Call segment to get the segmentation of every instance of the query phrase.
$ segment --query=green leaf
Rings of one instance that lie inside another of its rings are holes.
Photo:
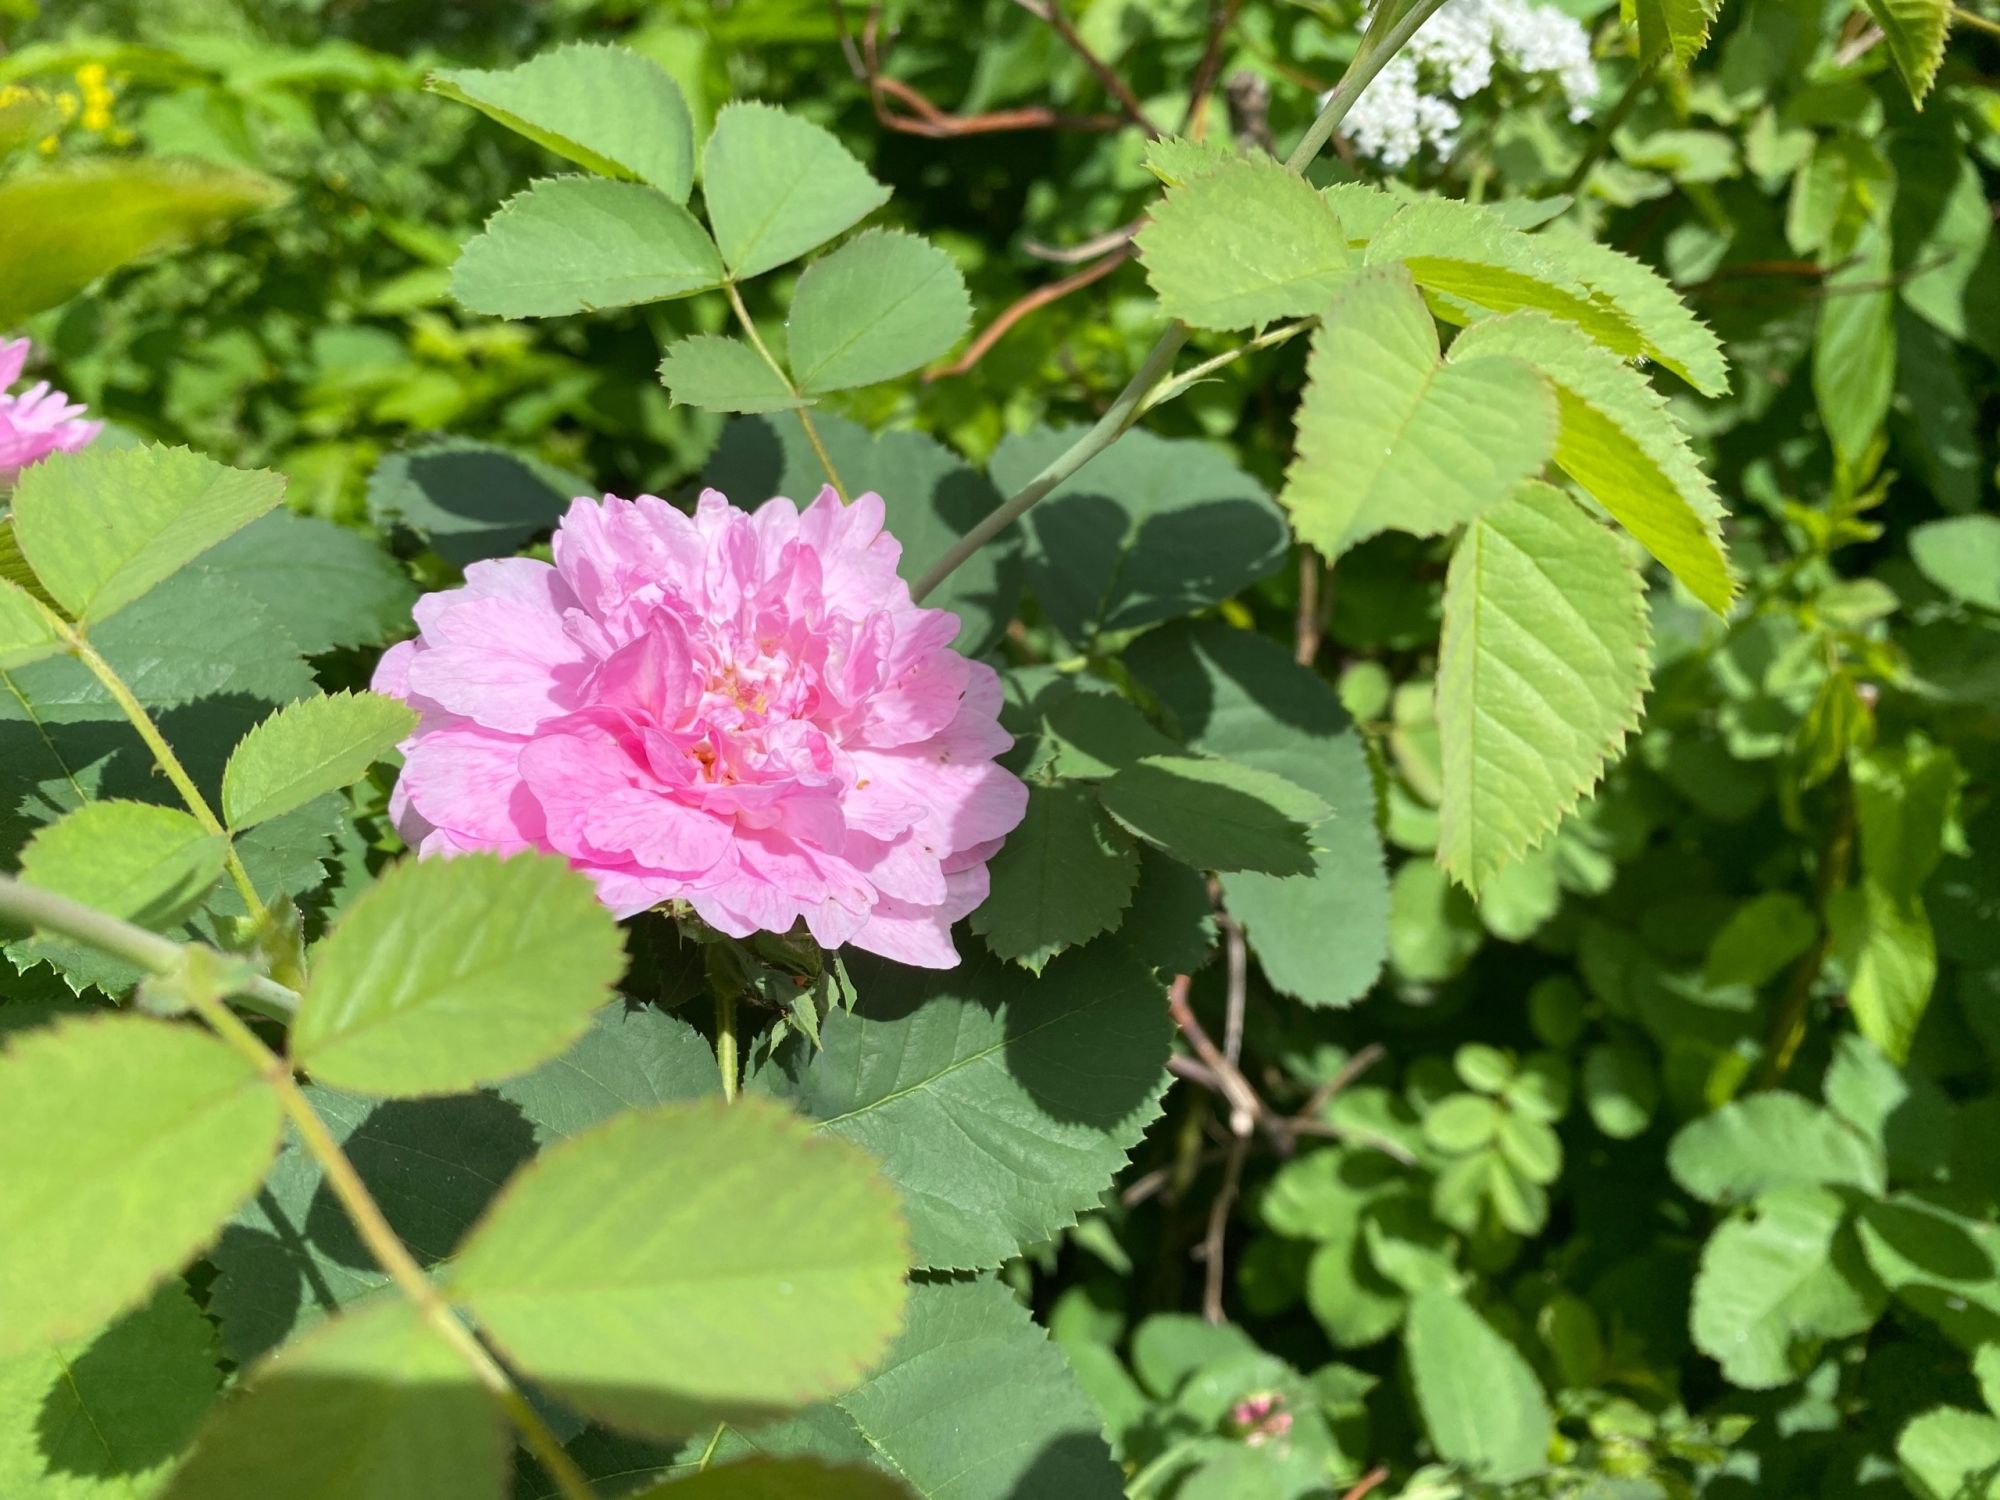
[[[1928,522],[1911,531],[1908,546],[1918,568],[1929,581],[1958,600],[1987,610],[2000,611],[2000,515],[1972,514]]]
[[[2000,1478],[2000,1419],[1944,1405],[1925,1411],[1910,1421],[1897,1438],[1896,1453],[1905,1483],[1918,1500],[1961,1500],[1989,1492],[1996,1478]]]
[[[1070,641],[1081,644],[1099,632],[1133,628],[1179,617],[1231,596],[1277,569],[1288,557],[1289,539],[1282,513],[1257,481],[1231,462],[1224,449],[1196,439],[1164,439],[1137,428],[1028,511],[1028,586],[1053,623]],[[1039,428],[1003,439],[991,462],[992,477],[1005,492],[1016,492],[1081,436],[1079,428]]]
[[[853,1011],[828,1015],[819,1049],[792,1043],[763,1080],[819,1120],[818,1129],[872,1152],[903,1197],[918,1266],[936,1269],[989,1268],[1054,1235],[1098,1201],[1161,1106],[1170,1029],[1162,984],[1120,945],[1108,939],[1055,959],[1036,981],[984,956],[970,955],[955,971],[931,972],[869,959],[849,964],[860,998]]]
[[[1839,1039],[1822,1088],[1827,1106],[1884,1152],[1892,1180],[1933,1178],[1948,1170],[1953,1151],[1955,1128],[1953,1103],[1932,1079],[1907,1077],[1876,1045],[1852,1033]]]
[[[130,1500],[154,1493],[213,1401],[219,1382],[213,1330],[180,1282],[166,1284],[146,1303],[98,1334],[30,1350],[0,1361],[0,1493],[40,1500]]]
[[[577,1409],[620,1428],[658,1435],[691,1432],[721,1420],[764,1421],[849,1388],[877,1361],[898,1328],[905,1300],[906,1235],[892,1198],[866,1156],[840,1142],[812,1137],[805,1123],[766,1102],[744,1099],[664,1106],[622,1114],[549,1150],[510,1183],[469,1237],[449,1275],[449,1290],[516,1365]]]
[[[1882,30],[1885,42],[1913,102],[1920,108],[1931,88],[1943,61],[1952,12],[1950,0],[1867,0],[1868,9]]]
[[[350,785],[415,729],[416,715],[400,701],[371,693],[342,693],[299,701],[280,710],[250,732],[229,759],[222,783],[223,815],[232,829],[243,830],[301,806],[318,796]]]
[[[372,518],[382,526],[402,525],[417,533],[448,562],[461,568],[473,561],[510,555],[526,540],[553,527],[573,500],[594,490],[589,482],[531,456],[464,439],[447,438],[386,457],[368,481],[368,503]]]
[[[1553,487],[1532,483],[1472,524],[1456,546],[1446,581],[1436,706],[1444,780],[1437,860],[1456,879],[1476,893],[1500,869],[1537,845],[1597,782],[1607,764],[1638,725],[1648,676],[1648,635],[1644,585],[1614,535]]]
[[[12,498],[14,525],[22,549],[42,583],[71,616],[86,626],[98,624],[279,503],[284,480],[267,470],[233,470],[183,448],[140,447],[121,449],[99,446],[32,466],[22,473]]]
[[[253,1064],[198,1028],[134,1016],[63,1020],[14,1036],[0,1057],[0,1139],[35,1146],[16,1153],[0,1203],[0,1358],[81,1334],[145,1300],[151,1289],[210,1242],[234,1207],[257,1187],[278,1143],[280,1104]]]
[[[1532,244],[1557,267],[1585,285],[1596,302],[1616,308],[1638,333],[1641,351],[1706,396],[1717,397],[1729,391],[1727,362],[1716,334],[1694,314],[1670,282],[1644,262],[1571,230],[1552,230],[1536,237]]]
[[[1847,1001],[1860,1032],[1898,1063],[1905,1061],[1937,979],[1936,941],[1922,901],[1914,896],[1901,898],[1879,881],[1872,878],[1836,892],[1826,907],[1833,953],[1849,971]]]
[[[1055,954],[1116,927],[1131,900],[1140,867],[1132,838],[1104,817],[1087,789],[1074,784],[1030,782],[1027,810],[1022,821],[988,865],[991,893],[973,914],[971,924],[995,953],[1038,973]]]
[[[1223,168],[1236,159],[1238,154],[1228,144],[1176,136],[1161,136],[1148,141],[1143,152],[1143,165],[1168,187],[1178,187],[1195,178]]]
[[[1586,1107],[1599,1131],[1615,1139],[1631,1139],[1643,1133],[1658,1108],[1660,1085],[1651,1059],[1643,1048],[1627,1043],[1595,1044],[1585,1055],[1581,1078]]]
[[[1971,1218],[1912,1194],[1902,1194],[1888,1201],[1862,1204],[1858,1225],[1861,1243],[1871,1267],[1897,1300],[1936,1324],[1954,1343],[1969,1351],[2000,1339],[2000,1229],[1984,1218]]]
[[[885,506],[886,528],[902,545],[899,573],[912,583],[951,545],[1001,502],[991,480],[933,437],[906,429],[873,434],[844,417],[821,411],[814,424],[851,494],[879,491]],[[749,506],[770,495],[785,495],[803,502],[825,483],[825,472],[796,420],[751,418],[728,422],[704,479]],[[925,599],[926,607],[950,610],[962,620],[956,649],[968,656],[980,655],[1011,620],[1020,590],[1019,527],[993,539]]]
[[[793,409],[809,403],[790,389],[784,377],[742,340],[727,335],[697,334],[669,345],[659,367],[659,377],[677,403],[714,411],[756,413]]]
[[[895,1479],[878,1470],[849,1465],[829,1466],[814,1459],[754,1457],[718,1465],[693,1475],[633,1493],[627,1500],[908,1500],[913,1492]]]
[[[448,1257],[506,1180],[538,1150],[608,1119],[620,1110],[715,1094],[720,1084],[710,1044],[686,1023],[655,1008],[613,1005],[599,1012],[590,1030],[565,1054],[490,1091],[425,1100],[380,1102],[308,1084],[305,1092],[398,1235],[422,1266],[430,1267]],[[320,1316],[389,1284],[334,1198],[320,1165],[289,1133],[262,1191],[240,1208],[209,1258],[219,1271],[208,1298],[230,1358],[246,1364]]]
[[[9,579],[0,576],[0,671],[10,671],[63,650],[61,621],[27,590]]]
[[[744,280],[795,259],[841,233],[889,200],[890,190],[875,180],[833,135],[815,124],[760,101],[736,101],[721,108],[703,154],[704,201],[723,259],[735,279]]]
[[[1683,70],[1706,45],[1712,25],[1720,9],[1721,0],[1628,0],[1636,21],[1641,56],[1669,50]]]
[[[202,556],[189,571],[211,586],[240,590],[262,605],[299,652],[316,655],[344,646],[374,645],[408,630],[416,589],[399,563],[378,544],[349,527],[280,510],[255,521]]]
[[[1557,412],[1553,392],[1534,370],[1515,358],[1441,361],[1435,323],[1405,270],[1390,266],[1362,272],[1334,299],[1312,341],[1295,453],[1281,498],[1299,535],[1331,560],[1383,529],[1433,536],[1465,523],[1503,501],[1545,464],[1555,444]]]
[[[1184,755],[1155,755],[1119,770],[1098,789],[1105,808],[1131,831],[1196,869],[1224,871],[1251,870],[1279,876],[1309,874],[1313,866],[1306,829],[1324,819],[1327,809],[1314,798],[1280,776],[1223,760]]]
[[[1317,314],[1353,271],[1353,257],[1338,217],[1316,190],[1272,158],[1257,156],[1213,161],[1211,169],[1168,190],[1134,241],[1164,313],[1196,327],[1227,330]]]
[[[1812,1365],[1819,1341],[1865,1332],[1881,1314],[1886,1298],[1850,1231],[1843,1231],[1844,1208],[1838,1195],[1821,1188],[1793,1188],[1762,1195],[1752,1216],[1725,1221],[1708,1240],[1694,1284],[1689,1326],[1696,1346],[1719,1362],[1728,1380],[1747,1389],[1768,1389],[1795,1381]]]
[[[1413,1385],[1426,1430],[1438,1455],[1489,1481],[1503,1483],[1523,1479],[1547,1469],[1553,1424],[1544,1395],[1531,1368],[1516,1350],[1454,1292],[1441,1287],[1421,1293],[1411,1304],[1405,1338]]]
[[[8,154],[59,131],[64,121],[56,96],[40,89],[11,86],[0,97],[0,155]]]
[[[510,70],[444,69],[429,76],[427,88],[477,109],[513,131],[601,176],[642,181],[684,204],[693,183],[693,126],[681,91],[658,63],[624,46],[573,44],[549,50]]]
[[[1807,951],[1819,933],[1818,921],[1799,896],[1789,891],[1770,891],[1750,899],[1737,908],[1709,944],[1704,967],[1705,982],[1715,987],[1743,984],[1757,989]]]
[[[799,279],[788,316],[788,362],[801,392],[811,395],[877,383],[912,370],[947,351],[969,324],[971,306],[961,274],[948,256],[924,239],[895,230],[869,230],[811,264]]]
[[[1713,1203],[1742,1201],[1770,1191],[1792,1187],[1849,1186],[1877,1194],[1885,1187],[1883,1163],[1879,1154],[1831,1113],[1792,1093],[1767,1092],[1734,1101],[1680,1129],[1669,1149],[1667,1163],[1676,1181],[1691,1195]]]
[[[1537,312],[1484,320],[1465,330],[1453,346],[1453,359],[1512,354],[1547,375],[1557,391],[1560,421],[1555,463],[1588,492],[1700,600],[1718,613],[1726,613],[1737,587],[1718,531],[1722,511],[1680,428],[1652,387],[1639,375],[1574,328]]]
[[[722,285],[727,276],[714,243],[686,208],[648,186],[571,176],[542,180],[506,202],[466,246],[452,271],[451,294],[470,311],[508,318],[547,317],[637,305],[684,297]]]
[[[205,236],[244,215],[274,206],[286,196],[282,185],[259,174],[206,162],[125,156],[104,156],[68,161],[11,177],[0,185],[0,222],[10,226],[0,245],[0,328],[19,324],[26,316],[63,303],[106,272]]]
[[[1050,707],[1043,719],[1043,731],[1063,776],[1074,779],[1104,780],[1150,756],[1176,756],[1180,747],[1152,726],[1132,703],[1108,692],[1077,691]]]
[[[102,801],[85,804],[39,831],[20,856],[22,880],[154,930],[165,930],[192,911],[223,872],[225,840],[207,833],[191,815],[173,808],[135,802]]]
[[[713,1451],[714,1462],[756,1454],[778,1457],[813,1454],[835,1462],[867,1462],[894,1475],[925,1500],[1120,1500],[1123,1479],[1101,1435],[1099,1419],[1064,1359],[1008,1288],[988,1278],[920,1283],[912,1288],[906,1327],[879,1366],[857,1387],[787,1423],[759,1428],[748,1436],[726,1429]],[[693,1445],[690,1461],[707,1446],[706,1436]]]
[[[1597,343],[1620,357],[1631,357],[1643,351],[1645,342],[1629,317],[1612,301],[1593,297],[1591,289],[1542,251],[1542,242],[1511,227],[1483,208],[1450,199],[1427,198],[1406,204],[1371,237],[1363,259],[1370,268],[1401,264],[1424,290],[1501,314],[1526,309],[1542,311],[1578,326]]]
[[[311,979],[292,1030],[292,1058],[321,1081],[375,1095],[404,1096],[458,1091],[524,1071],[558,1054],[579,1037],[623,970],[622,936],[589,882],[558,857],[468,855],[448,860],[403,862],[357,898],[312,955]]]
[[[1812,348],[1811,380],[1821,420],[1838,458],[1851,467],[1859,466],[1888,416],[1895,386],[1896,348],[1894,268],[1888,231],[1873,220],[1863,230],[1845,261],[1826,276]]]
[[[1902,748],[1880,748],[1851,758],[1862,866],[1869,880],[1897,901],[1911,901],[1923,889],[1937,866],[1956,813],[1963,772],[1953,751],[1913,735]]]
[[[1266,979],[1310,1006],[1345,1006],[1360,998],[1374,982],[1388,951],[1389,892],[1375,816],[1375,789],[1359,737],[1330,684],[1293,660],[1289,650],[1255,633],[1209,622],[1150,633],[1127,650],[1124,664],[1161,702],[1191,749],[1281,776],[1318,798],[1331,813],[1310,832],[1316,846],[1311,875],[1286,877],[1239,871],[1221,877],[1228,911],[1245,929]]]
[[[161,1500],[265,1500],[278,1493],[297,1500],[490,1500],[505,1486],[509,1448],[500,1412],[463,1360],[410,1304],[396,1297],[331,1320],[252,1369],[243,1386],[217,1410]]]

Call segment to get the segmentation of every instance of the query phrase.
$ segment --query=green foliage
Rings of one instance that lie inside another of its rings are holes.
[[[1441,865],[1475,892],[1540,841],[1592,786],[1638,721],[1646,682],[1647,630],[1642,581],[1625,561],[1617,539],[1554,488],[1533,484],[1478,518],[1456,545],[1445,588],[1443,637],[1438,660],[1439,742],[1442,770],[1438,855]]]
[[[559,176],[541,181],[503,205],[478,238],[469,243],[453,269],[452,295],[471,311],[502,317],[548,317],[676,299],[720,286],[727,277],[715,244],[692,215],[672,199],[644,185]]]
[[[219,1385],[213,1329],[182,1285],[170,1281],[147,1302],[99,1333],[24,1351],[0,1363],[0,1477],[10,1493],[64,1500],[101,1500],[156,1491],[169,1466],[190,1441]]]
[[[886,202],[890,194],[827,130],[772,105],[740,101],[721,109],[703,152],[702,171],[705,205],[724,262],[736,279],[745,279],[793,261],[848,229]]]
[[[226,29],[113,0],[11,17],[0,62],[0,336],[33,335],[29,366],[110,424],[93,446],[0,478],[0,909],[55,892],[152,931],[0,923],[0,1491],[12,1496],[506,1494],[560,1497],[630,1493],[996,1500],[1532,1500],[1985,1494],[2000,1471],[2000,1025],[1994,392],[2000,335],[1991,206],[2000,142],[1977,14],[1898,0],[1817,14],[1761,0],[1652,0],[1576,14],[1597,87],[1581,104],[1497,43],[1491,83],[1468,93],[1417,65],[1454,138],[1388,170],[1356,111],[1298,176],[1279,163],[1396,6],[1142,5],[476,7],[418,26],[409,8],[240,5]],[[820,948],[802,932],[727,938],[671,904],[613,928],[587,888],[545,859],[400,860],[390,755],[408,715],[362,692],[417,599],[489,558],[535,557],[577,495],[812,497],[879,493],[904,579],[961,620],[956,649],[995,668],[1029,803],[940,973]],[[935,569],[983,519],[1027,507],[939,584]]]
[[[818,1048],[795,1040],[784,1049],[767,1084],[820,1122],[819,1129],[871,1152],[902,1196],[918,1267],[963,1270],[992,1267],[1067,1226],[1090,1205],[1159,1110],[1169,1029],[1152,975],[1120,944],[1102,939],[1053,962],[1032,985],[1002,964],[969,956],[946,976],[870,962],[851,965],[860,999],[852,1011],[827,1017]],[[1081,1057],[1097,1059],[1087,1071],[1074,1066]]]
[[[1163,310],[1194,327],[1221,329],[1249,328],[1286,318],[1318,314],[1351,274],[1352,254],[1340,221],[1325,200],[1297,176],[1271,160],[1247,157],[1219,159],[1171,188],[1135,240]]]
[[[1298,533],[1331,560],[1384,529],[1434,536],[1471,522],[1507,498],[1548,460],[1555,442],[1556,413],[1553,393],[1531,367],[1511,358],[1441,361],[1436,326],[1406,272],[1392,268],[1364,271],[1334,300],[1316,333],[1308,366],[1310,384],[1300,409],[1297,451],[1282,498]]]
[[[890,1194],[862,1153],[840,1142],[807,1139],[805,1126],[781,1108],[745,1101],[629,1110],[547,1152],[510,1184],[475,1227],[452,1268],[448,1295],[474,1314],[512,1361],[579,1409],[621,1428],[658,1435],[695,1432],[723,1421],[763,1421],[850,1387],[875,1363],[897,1328],[905,1299],[906,1235]],[[726,1216],[709,1211],[717,1201],[731,1204]]]
[[[1546,1465],[1552,1423],[1546,1401],[1533,1373],[1521,1356],[1470,1307],[1446,1288],[1434,1288],[1416,1298],[1411,1307],[1408,1343],[1413,1381],[1427,1430],[1438,1454],[1480,1476],[1504,1482],[1534,1474]]]
[[[504,1482],[507,1454],[498,1412],[435,1327],[407,1304],[391,1301],[332,1320],[250,1371],[243,1386],[222,1404],[197,1438],[191,1454],[164,1491],[166,1500],[248,1500],[281,1487],[317,1497],[379,1500],[421,1494],[456,1500],[496,1495]]]
[[[509,70],[439,70],[427,85],[445,96],[477,108],[511,130],[598,175],[647,183],[677,202],[686,202],[693,184],[694,144],[692,121],[680,90],[658,63],[622,47],[574,45],[543,53]]]
[[[404,704],[375,694],[340,694],[305,700],[287,707],[255,727],[231,755],[222,780],[222,814],[232,828],[241,830],[296,809],[326,792],[338,790],[356,781],[415,727],[416,717]]]
[[[8,325],[66,301],[98,277],[121,266],[199,238],[244,215],[272,208],[286,196],[278,184],[258,173],[207,162],[99,158],[67,164],[60,169],[24,174],[0,182],[0,215],[10,226],[0,259],[0,325]]]
[[[80,624],[94,626],[129,605],[191,561],[279,504],[284,484],[278,475],[230,469],[184,449],[135,448],[90,450],[69,463],[31,468],[13,495],[13,523],[24,557],[50,595]]]
[[[0,1354],[9,1357],[90,1332],[112,1317],[142,1303],[158,1283],[213,1239],[227,1215],[256,1188],[277,1146],[280,1102],[255,1069],[213,1037],[175,1023],[128,1016],[64,1020],[11,1040],[0,1060],[0,1128],[11,1141],[36,1143],[34,1151],[14,1158],[0,1210]]]
[[[924,240],[894,231],[869,230],[813,263],[799,279],[788,322],[788,359],[800,391],[815,395],[880,382],[908,372],[947,350],[963,332],[971,311],[962,278],[947,256]]]
[[[519,1073],[560,1053],[582,1033],[624,968],[621,938],[585,879],[554,857],[473,855],[447,862],[403,864],[358,898],[312,954],[312,975],[292,1035],[292,1058],[325,1082],[379,1096],[400,1097],[456,1091]],[[381,963],[386,952],[399,956],[394,966]]]

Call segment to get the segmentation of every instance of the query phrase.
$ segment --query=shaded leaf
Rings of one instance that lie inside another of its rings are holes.
[[[1283,515],[1258,483],[1237,467],[1220,448],[1194,439],[1164,439],[1137,428],[1052,492],[1027,514],[1029,587],[1057,629],[1080,644],[1101,631],[1132,628],[1188,614],[1237,592],[1275,570],[1286,558],[1288,538]],[[1040,428],[1004,439],[990,464],[994,480],[1009,493],[1019,490],[1081,434],[1075,428]]]
[[[1128,829],[1196,869],[1225,871],[1250,870],[1278,876],[1307,874],[1313,867],[1306,829],[1324,818],[1327,809],[1314,798],[1278,775],[1223,760],[1184,755],[1155,755],[1118,770],[1098,790],[1105,807]]]
[[[1130,838],[1101,814],[1089,792],[1076,784],[1030,782],[1027,809],[1022,821],[987,865],[991,890],[970,921],[995,953],[1038,973],[1055,954],[1117,926],[1131,899],[1138,872],[1138,854]]]
[[[386,1299],[326,1323],[258,1365],[204,1427],[186,1463],[176,1472],[161,1500],[266,1500],[275,1493],[302,1500],[493,1500],[505,1483],[509,1448],[500,1413],[461,1356],[405,1300]]]
[[[793,1043],[763,1080],[821,1122],[817,1128],[871,1151],[902,1196],[919,1267],[965,1269],[994,1266],[1074,1222],[1079,1212],[1095,1205],[1160,1107],[1169,1037],[1163,985],[1115,941],[1103,940],[1052,961],[1035,981],[995,960],[970,954],[955,971],[924,971],[867,958],[849,965],[860,998],[852,1012],[834,1012],[824,1022],[821,1049]]]
[[[472,561],[509,555],[530,537],[553,528],[573,499],[591,494],[592,484],[533,457],[484,443],[450,437],[386,457],[368,481],[369,512],[378,524],[408,526],[449,562],[462,568]]]

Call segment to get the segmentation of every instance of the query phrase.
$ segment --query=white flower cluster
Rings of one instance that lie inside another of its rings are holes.
[[[1446,156],[1455,148],[1461,116],[1451,99],[1466,100],[1490,87],[1497,64],[1531,81],[1551,77],[1564,94],[1572,121],[1587,118],[1599,85],[1588,34],[1581,24],[1556,7],[1527,0],[1451,0],[1420,28],[1407,46],[1382,69],[1354,105],[1343,128],[1358,150],[1393,170],[1404,166],[1427,145]]]

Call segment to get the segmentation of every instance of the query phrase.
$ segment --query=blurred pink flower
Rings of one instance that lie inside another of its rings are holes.
[[[102,429],[102,422],[79,420],[85,407],[70,403],[63,392],[52,390],[46,381],[37,382],[19,394],[8,394],[6,389],[19,379],[31,347],[28,339],[0,342],[0,485],[11,484],[20,470],[56,452],[74,452],[91,442]]]
[[[748,514],[707,490],[691,518],[656,497],[576,499],[554,536],[554,566],[521,558],[472,564],[463,587],[425,597],[414,609],[421,635],[384,655],[373,684],[421,712],[391,808],[404,837],[425,856],[477,849],[558,851],[596,882],[601,899],[621,917],[682,898],[709,924],[735,937],[788,930],[800,917],[822,946],[849,943],[912,965],[955,965],[949,927],[986,897],[988,859],[1025,813],[1026,788],[993,760],[1013,743],[996,721],[1002,693],[996,673],[951,651],[957,617],[912,604],[877,494],[843,505],[829,488],[803,512],[781,497]]]

